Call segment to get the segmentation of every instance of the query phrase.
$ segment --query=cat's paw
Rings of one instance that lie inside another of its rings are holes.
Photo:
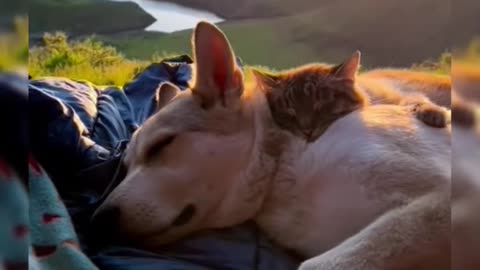
[[[438,128],[443,128],[447,126],[450,122],[450,116],[448,110],[442,107],[435,104],[427,103],[423,103],[421,104],[417,104],[414,108],[414,112],[416,117],[421,121],[430,126]]]

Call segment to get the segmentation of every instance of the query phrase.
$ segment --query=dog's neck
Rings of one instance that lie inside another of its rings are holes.
[[[219,204],[219,208],[214,210],[217,212],[215,223],[217,227],[229,226],[241,223],[256,216],[261,209],[269,191],[270,187],[277,165],[277,161],[281,144],[274,131],[273,122],[266,98],[259,90],[254,93],[248,93],[242,97],[242,112],[248,120],[250,124],[248,133],[249,149],[244,168],[241,172],[232,175],[234,183],[229,192],[224,196],[224,200]],[[231,209],[244,209],[244,212],[235,211],[236,219],[232,219]],[[225,220],[221,219],[226,216]]]

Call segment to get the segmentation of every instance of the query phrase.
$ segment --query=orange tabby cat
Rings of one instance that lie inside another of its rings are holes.
[[[303,137],[310,142],[316,140],[333,122],[351,112],[371,104],[392,104],[409,106],[418,119],[433,127],[446,127],[448,120],[447,110],[439,105],[448,106],[450,92],[442,88],[443,93],[438,100],[445,100],[445,104],[433,104],[426,94],[430,92],[438,96],[431,88],[438,88],[438,83],[430,87],[423,82],[422,87],[418,87],[417,91],[402,91],[400,86],[406,88],[407,84],[401,85],[401,80],[392,81],[390,77],[379,77],[379,72],[372,72],[357,76],[361,53],[357,52],[342,64],[335,66],[316,64],[307,65],[288,71],[277,74],[268,74],[255,70],[253,72],[259,86],[266,94],[274,120],[280,126],[298,136]],[[387,73],[391,76],[395,71],[382,71]],[[408,79],[411,80],[411,75],[417,72],[410,72]],[[423,73],[420,76],[430,76]],[[398,70],[399,73],[406,72]]]

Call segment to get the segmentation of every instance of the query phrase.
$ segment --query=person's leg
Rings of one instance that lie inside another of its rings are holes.
[[[26,185],[28,177],[27,171],[28,141],[27,129],[28,123],[28,103],[27,80],[16,75],[0,73],[0,157],[13,168]]]

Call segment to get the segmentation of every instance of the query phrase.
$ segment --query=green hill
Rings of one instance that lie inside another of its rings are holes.
[[[106,0],[30,0],[29,7],[30,31],[34,38],[40,36],[43,32],[62,31],[67,32],[70,36],[87,35],[95,33],[113,33],[131,30],[142,29],[149,25],[155,21],[153,17],[143,11],[138,5],[128,2],[114,2]]]
[[[476,23],[477,17],[474,10],[480,10],[480,1],[460,0],[451,5],[450,0],[298,0],[294,1],[286,0],[169,0],[176,3],[209,10],[226,18],[226,22],[219,24],[228,36],[238,55],[248,64],[268,66],[279,69],[286,68],[309,62],[338,62],[358,48],[364,53],[363,67],[391,66],[396,67],[408,67],[415,63],[419,63],[429,59],[436,59],[455,44],[466,44],[475,34],[480,33],[480,24]],[[96,33],[97,39],[114,46],[129,58],[150,59],[153,54],[175,53],[190,53],[190,30],[167,34],[142,31],[143,28],[151,23],[151,17],[134,4],[95,0],[32,0],[36,7],[30,15],[32,40],[31,44],[35,44],[44,31],[64,30],[74,37]],[[462,20],[452,20],[452,12],[458,16]]]

